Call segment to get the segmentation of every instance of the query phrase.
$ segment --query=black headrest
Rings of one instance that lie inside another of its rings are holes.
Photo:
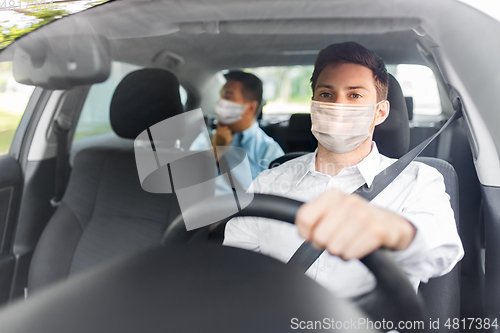
[[[408,114],[409,120],[412,120],[413,118],[413,97],[410,96],[408,97],[405,96],[405,98]]]
[[[311,131],[311,117],[310,113],[294,113],[296,114],[292,114],[289,120],[289,123],[288,127],[289,129],[298,130]]]
[[[389,83],[388,100],[390,103],[390,110],[388,118],[381,124],[375,127],[373,139],[377,144],[379,151],[384,155],[393,158],[399,158],[405,154],[409,148],[410,135],[408,114],[405,99],[401,88],[397,80],[391,75],[389,75]]]
[[[110,107],[110,119],[111,125],[116,134],[122,137],[127,138],[134,139],[142,132],[153,125],[163,120],[183,113],[183,108],[180,97],[178,80],[175,75],[168,71],[162,69],[150,68],[135,71],[128,74],[120,83],[115,90]]]

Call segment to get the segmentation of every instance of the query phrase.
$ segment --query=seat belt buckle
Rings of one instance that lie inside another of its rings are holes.
[[[57,208],[60,205],[61,201],[56,200],[55,196],[54,198],[50,199],[50,203],[53,208]]]

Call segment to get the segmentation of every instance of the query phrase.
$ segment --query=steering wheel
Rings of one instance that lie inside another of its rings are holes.
[[[354,303],[363,309],[372,319],[377,321],[390,320],[394,322],[407,321],[421,321],[426,323],[425,306],[420,296],[416,294],[406,275],[398,265],[381,248],[359,260],[372,272],[376,279],[377,284],[374,290],[354,299]],[[254,194],[253,199],[250,204],[232,217],[238,217],[248,216],[268,218],[294,224],[296,214],[303,202],[278,196],[263,194]],[[165,233],[161,244],[173,242],[187,242],[197,230],[187,231],[182,214],[174,220]],[[214,198],[191,207],[184,213],[184,217],[203,219],[207,210],[214,209]],[[223,211],[230,212],[234,204],[234,196],[227,196],[227,199],[217,200],[217,209]],[[299,267],[302,273],[310,267]]]
[[[381,250],[362,259],[378,280],[376,290],[355,301],[365,312],[358,307],[327,292],[323,287],[297,270],[274,259],[246,250],[209,244],[178,244],[168,241],[177,229],[186,231],[180,217],[165,236],[165,243],[109,262],[74,276],[12,304],[0,311],[0,325],[2,333],[29,332],[49,333],[66,332],[82,333],[91,332],[129,333],[183,332],[294,332],[298,329],[319,330],[323,329],[346,333],[354,331],[379,332],[380,323],[386,322],[423,320],[423,306],[403,273]],[[301,203],[288,199],[264,195],[255,195],[253,202],[241,212],[239,216],[262,216],[292,222]],[[210,203],[203,203],[185,213],[193,218],[214,207]],[[318,322],[324,326],[316,327]]]

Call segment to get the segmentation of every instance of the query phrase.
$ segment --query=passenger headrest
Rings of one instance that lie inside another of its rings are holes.
[[[311,117],[310,113],[296,113],[291,115],[289,122],[288,128],[290,129],[297,130],[311,131]]]
[[[408,113],[409,120],[412,120],[413,118],[413,97],[407,97],[405,96],[406,105]]]
[[[405,99],[401,88],[397,80],[391,75],[389,75],[389,81],[388,100],[390,103],[390,112],[388,118],[381,124],[375,127],[373,139],[377,144],[379,151],[384,155],[393,158],[399,158],[405,154],[409,148],[409,134],[410,136],[408,114]]]
[[[126,138],[134,139],[142,132],[153,125],[161,121],[180,114],[183,112],[183,108],[180,97],[178,80],[175,75],[168,71],[162,69],[150,68],[135,71],[128,74],[120,83],[115,90],[112,99],[110,107],[110,119],[111,125],[115,133],[120,136]]]

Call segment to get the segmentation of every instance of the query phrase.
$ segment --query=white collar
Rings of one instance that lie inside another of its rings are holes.
[[[342,169],[338,175],[342,173],[351,172],[359,172],[365,181],[368,187],[372,187],[371,186],[375,177],[378,173],[380,162],[380,154],[377,147],[375,142],[372,140],[372,147],[370,153],[360,162],[356,165]],[[303,174],[300,179],[296,182],[295,186],[298,186],[303,179],[310,173],[317,172],[315,163],[316,161],[317,148],[312,155],[311,153],[304,162],[308,166]]]

